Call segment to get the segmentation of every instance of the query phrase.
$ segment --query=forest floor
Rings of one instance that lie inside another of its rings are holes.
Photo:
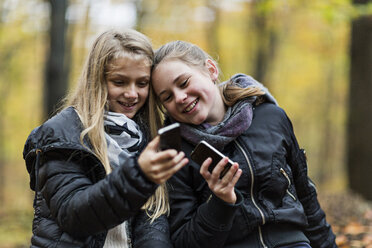
[[[336,242],[339,248],[372,248],[372,202],[369,202],[358,196],[349,192],[343,193],[321,194],[318,195],[320,203],[327,216],[326,215],[327,220],[331,225],[333,230],[336,235]]]

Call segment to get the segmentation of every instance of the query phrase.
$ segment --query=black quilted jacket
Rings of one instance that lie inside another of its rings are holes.
[[[290,121],[283,110],[273,104],[265,103],[255,107],[251,126],[235,140],[227,145],[222,152],[233,161],[238,162],[243,172],[235,188],[239,191],[237,204],[232,205],[228,204],[211,194],[207,184],[200,174],[198,165],[191,161],[189,165],[184,167],[168,181],[171,212],[169,219],[172,240],[176,247],[246,247],[276,247],[296,242],[309,242],[313,248],[327,248],[336,247],[334,235],[319,204],[314,184],[308,179],[306,160],[302,151],[298,145]],[[194,146],[184,140],[182,147],[188,157]]]
[[[131,244],[135,247],[169,247],[168,220],[163,216],[151,225],[145,214],[139,210],[156,189],[157,185],[147,180],[137,164],[136,158],[132,157],[121,166],[106,176],[103,166],[88,148],[81,145],[80,136],[82,125],[79,118],[74,109],[70,107],[62,111],[39,127],[33,130],[26,142],[23,154],[30,177],[30,188],[36,191],[34,205],[33,235],[31,241],[31,247],[103,247],[107,230],[129,219],[133,225],[128,228],[132,234]],[[89,148],[89,143],[87,139],[84,144]]]

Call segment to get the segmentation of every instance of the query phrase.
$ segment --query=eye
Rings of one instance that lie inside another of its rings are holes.
[[[189,82],[189,78],[185,79],[187,80],[182,81],[182,82],[179,86],[180,88],[184,88],[187,87],[187,86]]]
[[[119,86],[123,85],[125,83],[123,81],[119,80],[112,80],[111,82],[116,85]]]
[[[163,102],[167,102],[171,100],[172,96],[171,94],[166,94],[168,95],[164,95],[161,100]]]
[[[118,77],[108,77],[107,80],[107,82],[112,84],[116,86],[120,86],[124,84],[125,82],[126,81]]]
[[[146,80],[142,80],[138,82],[137,81],[137,85],[142,88],[147,87],[149,83],[150,82]]]

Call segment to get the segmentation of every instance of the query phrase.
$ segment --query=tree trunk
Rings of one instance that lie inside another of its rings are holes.
[[[275,59],[275,52],[278,45],[278,32],[275,26],[271,23],[270,16],[270,12],[268,13],[263,12],[259,11],[259,5],[264,3],[256,0],[252,2],[252,16],[251,21],[253,25],[255,38],[256,42],[256,46],[254,54],[253,75],[254,78],[268,86],[268,79],[267,74],[268,74]]]
[[[62,100],[65,95],[67,90],[68,72],[67,68],[68,64],[65,59],[66,53],[66,44],[65,40],[67,27],[65,17],[68,1],[66,0],[49,0],[51,7],[51,14],[50,18],[51,22],[50,29],[50,46],[49,53],[47,56],[44,90],[44,113],[46,117],[51,117],[58,106],[58,103]]]
[[[348,138],[347,145],[347,153],[348,157],[347,164],[347,171],[350,188],[354,191],[360,194],[367,199],[372,200],[372,189],[370,179],[372,172],[372,164],[371,160],[372,150],[372,106],[371,102],[372,96],[372,16],[363,16],[357,18],[352,21],[351,39],[351,50],[350,85],[349,106],[348,127],[347,134]],[[366,2],[368,1],[358,1],[354,0],[354,3]]]

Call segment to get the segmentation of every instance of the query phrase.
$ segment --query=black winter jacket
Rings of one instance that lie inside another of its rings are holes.
[[[31,247],[103,247],[107,230],[132,217],[133,227],[129,226],[135,239],[131,241],[134,247],[149,247],[148,242],[158,247],[166,247],[170,245],[167,219],[164,216],[158,219],[151,225],[143,211],[138,211],[141,207],[154,192],[157,186],[146,178],[137,164],[137,159],[133,157],[127,160],[124,164],[107,175],[102,164],[90,150],[89,140],[85,140],[85,148],[80,142],[80,134],[82,130],[82,124],[74,109],[70,107],[62,111],[39,127],[33,130],[26,142],[23,154],[30,177],[30,188],[35,190],[33,232]]]
[[[312,247],[317,248],[336,247],[334,235],[318,202],[315,186],[307,177],[307,166],[303,151],[298,146],[290,121],[282,109],[270,103],[264,103],[254,108],[252,125],[235,140],[227,145],[222,152],[233,161],[238,163],[243,172],[236,186],[238,198],[236,204],[232,205],[224,202],[212,194],[206,182],[199,173],[199,166],[192,161],[169,180],[169,193],[171,208],[171,213],[169,219],[171,231],[171,237],[175,247],[275,247],[301,241],[310,242]],[[182,149],[189,156],[194,146],[183,140]]]

